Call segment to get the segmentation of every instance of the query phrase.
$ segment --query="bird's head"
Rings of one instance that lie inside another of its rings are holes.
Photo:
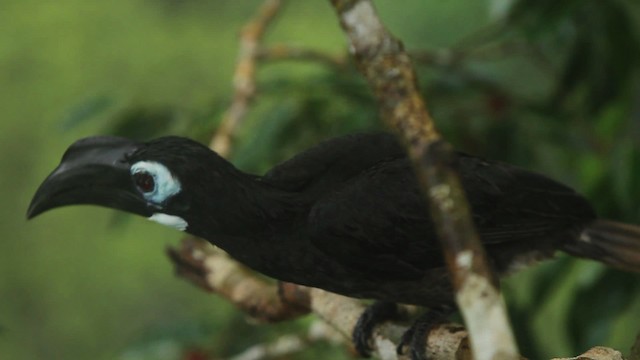
[[[232,165],[204,146],[194,141],[178,137],[166,137],[143,143],[123,138],[102,136],[82,139],[71,145],[64,154],[60,164],[42,183],[31,201],[27,214],[27,218],[32,218],[48,210],[67,205],[92,204],[121,210],[140,215],[162,224],[194,233],[195,222],[201,223],[209,202],[215,202],[216,199],[207,199],[203,192],[220,194],[221,201],[225,201],[224,190],[225,183],[232,182],[239,173]],[[192,216],[199,213],[199,217]]]

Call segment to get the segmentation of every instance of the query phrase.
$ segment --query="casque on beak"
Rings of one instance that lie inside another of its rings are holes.
[[[125,138],[101,136],[81,139],[70,146],[65,153],[59,165],[44,181],[39,187],[30,204],[27,213],[27,218],[30,219],[48,210],[67,205],[90,204],[122,210],[148,217],[152,215],[145,200],[141,197],[131,180],[130,165],[127,160],[127,156],[140,146],[140,144]]]

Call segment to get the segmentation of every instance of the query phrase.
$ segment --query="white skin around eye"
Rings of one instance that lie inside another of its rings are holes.
[[[131,166],[131,174],[135,174],[141,172],[147,173],[154,178],[155,186],[154,190],[150,192],[146,192],[142,193],[146,200],[155,204],[160,204],[164,202],[169,198],[177,194],[181,191],[181,185],[178,179],[169,171],[167,167],[160,163],[149,161],[140,161]]]
[[[178,179],[169,171],[167,167],[160,163],[149,161],[140,161],[131,166],[131,175],[142,172],[149,174],[153,177],[155,185],[153,190],[148,192],[141,192],[147,201],[155,205],[159,205],[163,203],[168,199],[181,191],[181,185]],[[177,229],[181,231],[185,231],[189,224],[180,217],[163,213],[156,213],[147,219],[157,223]]]

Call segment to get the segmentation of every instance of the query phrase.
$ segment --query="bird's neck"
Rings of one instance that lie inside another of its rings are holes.
[[[275,188],[263,182],[260,177],[247,174],[237,171],[224,190],[216,189],[210,189],[209,193],[214,194],[205,203],[207,207],[203,212],[206,216],[203,223],[194,229],[193,234],[203,238],[231,253],[235,256],[240,252],[262,243],[269,243],[289,227],[300,213],[300,206],[296,201],[294,194]]]
[[[242,183],[242,191],[234,192],[234,203],[223,218],[225,223],[219,223],[218,230],[205,235],[204,238],[224,250],[236,259],[255,270],[274,276],[270,271],[269,265],[275,260],[270,257],[286,252],[291,252],[301,244],[290,244],[293,238],[292,234],[296,227],[297,219],[303,212],[296,204],[295,198],[292,194],[273,188],[262,182],[256,177],[246,177]]]

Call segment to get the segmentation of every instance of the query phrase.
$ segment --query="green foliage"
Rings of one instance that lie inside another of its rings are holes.
[[[70,209],[24,224],[22,212],[37,183],[57,161],[63,149],[76,138],[100,132],[146,139],[168,134],[186,135],[207,143],[229,103],[238,30],[259,4],[259,0],[228,2],[123,0],[88,4],[80,0],[66,0],[53,7],[34,1],[9,0],[0,15],[0,21],[15,33],[0,35],[0,88],[0,106],[4,111],[0,147],[0,188],[3,199],[0,250],[0,282],[0,313],[0,354],[12,359],[55,358],[177,359],[204,354],[226,358],[254,344],[273,340],[285,333],[304,333],[312,319],[276,325],[251,325],[227,303],[172,277],[158,240],[175,242],[176,233],[135,219],[111,228],[103,210]],[[518,0],[502,19],[479,15],[486,2],[406,0],[403,4],[380,2],[381,15],[413,51],[429,50],[430,44],[444,44],[460,57],[446,64],[417,64],[428,105],[445,137],[461,150],[518,164],[569,183],[589,198],[603,217],[640,224],[640,58],[639,5],[631,0]],[[508,278],[503,286],[522,353],[533,359],[575,355],[594,345],[609,345],[627,352],[638,330],[640,288],[637,275],[627,274],[564,256]],[[320,64],[286,63],[261,66],[258,78],[258,94],[236,138],[232,161],[244,170],[259,173],[322,139],[349,132],[380,128],[376,105],[367,87],[353,67],[330,68]],[[290,2],[268,38],[333,52],[343,51],[345,43],[329,4],[322,2]],[[348,358],[343,348],[319,344],[295,358]],[[407,23],[407,11],[421,16],[417,23]],[[466,21],[448,21],[443,15]]]
[[[240,132],[240,139],[233,157],[234,163],[244,169],[262,173],[275,164],[290,157],[311,144],[318,143],[332,134],[336,135],[378,128],[377,111],[363,81],[355,72],[323,73],[306,76],[303,80],[283,76],[274,78],[261,84],[261,96]],[[263,154],[259,158],[254,154]]]
[[[577,102],[567,106],[570,110],[595,113],[624,93],[632,83],[631,78],[637,75],[638,63],[640,56],[640,36],[638,31],[637,4],[630,1],[571,0],[567,1],[535,1],[523,0],[514,5],[507,23],[534,39],[548,37],[555,38],[557,46],[568,49],[560,78],[553,94],[553,104],[561,105],[567,102]]]
[[[63,130],[69,130],[81,124],[85,123],[103,113],[113,105],[113,100],[106,96],[102,95],[88,98],[81,101],[68,111],[68,113],[65,118],[60,121]]]

